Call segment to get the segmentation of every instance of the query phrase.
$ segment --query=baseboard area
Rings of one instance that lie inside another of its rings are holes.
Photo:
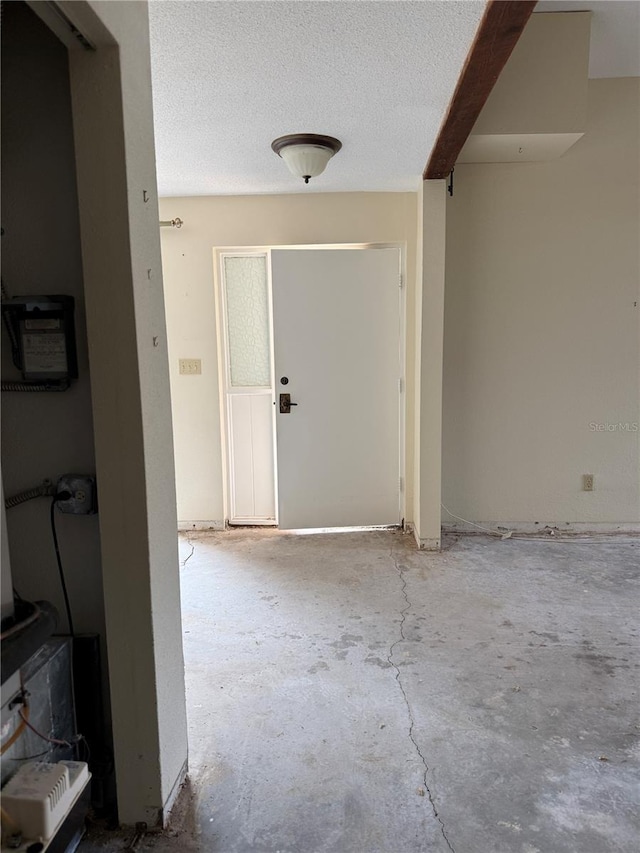
[[[479,521],[474,524],[458,522],[442,524],[443,533],[475,533],[492,532],[503,534],[510,532],[517,534],[540,534],[587,535],[640,534],[640,523],[630,522],[545,522],[529,522]]]
[[[165,829],[169,821],[171,811],[175,803],[182,786],[186,779],[188,770],[188,760],[185,761],[163,806],[160,824]]]
[[[514,533],[529,534],[542,533],[550,531],[567,535],[607,534],[640,534],[640,523],[628,522],[528,522],[480,521],[474,524],[458,522],[442,524],[442,533],[482,533],[485,527],[487,532],[504,533],[510,531]],[[222,531],[226,529],[225,522],[220,520],[199,520],[195,521],[178,521],[179,532],[198,531]],[[413,534],[418,548],[422,550],[436,551],[441,549],[441,537],[429,538],[422,538],[413,523],[407,522],[404,529]]]
[[[219,531],[225,530],[225,522],[221,520],[203,520],[199,521],[178,521],[178,530],[182,532],[195,530],[200,531],[214,530]]]
[[[437,551],[441,550],[441,537],[429,538],[421,537],[415,525],[411,523],[406,523],[404,528],[412,532],[418,548],[420,550],[433,551]]]

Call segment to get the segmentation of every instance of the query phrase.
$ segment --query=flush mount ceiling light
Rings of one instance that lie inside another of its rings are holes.
[[[319,176],[325,169],[331,157],[339,151],[343,144],[338,139],[328,136],[313,134],[289,134],[276,139],[271,143],[272,150],[283,159],[293,175],[304,179],[307,184],[310,178]]]

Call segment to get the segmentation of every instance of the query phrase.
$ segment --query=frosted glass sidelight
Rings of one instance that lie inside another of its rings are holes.
[[[266,258],[261,256],[224,257],[224,269],[230,372],[231,387],[271,387],[268,296]]]

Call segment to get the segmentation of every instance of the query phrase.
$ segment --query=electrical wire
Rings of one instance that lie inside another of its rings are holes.
[[[91,754],[88,742],[84,735],[80,734],[75,735],[71,741],[50,737],[39,730],[29,721],[30,709],[28,701],[28,694],[25,690],[21,680],[22,693],[17,701],[24,706],[17,711],[20,719],[20,723],[10,738],[2,746],[0,754],[4,754],[19,738],[27,728],[41,739],[55,746],[63,746],[74,750],[77,760],[85,760],[88,764]],[[49,754],[49,750],[34,755],[19,757],[9,757],[9,760],[20,761],[32,760]],[[81,745],[84,749],[81,754]]]
[[[26,491],[19,494],[5,499],[5,509],[10,509],[23,503],[37,498],[43,496],[43,493],[40,486]]]
[[[441,503],[441,507],[451,516],[456,519],[503,540],[510,539],[518,541],[535,542],[546,542],[554,544],[561,542],[564,544],[604,544],[602,538],[595,538],[592,536],[579,536],[572,534],[570,539],[560,536],[555,538],[553,530],[550,537],[544,537],[540,535],[529,535],[517,534],[512,530],[503,532],[479,525],[467,519],[465,519],[451,512],[445,505]],[[618,544],[622,541],[616,532],[612,534],[599,534],[600,537],[604,536],[615,537],[614,541]],[[636,541],[633,537],[630,541]],[[465,531],[454,531],[460,533]]]
[[[85,736],[80,734],[76,736],[75,746],[76,748],[76,760],[81,761],[85,761],[88,765],[91,760],[91,752],[89,744]],[[83,751],[81,754],[80,748],[81,744],[83,747]]]
[[[1,746],[0,755],[4,755],[7,750],[19,739],[29,725],[28,720],[23,717],[21,711],[19,713],[21,720],[14,732],[6,742]],[[29,711],[27,706],[25,706],[27,719]]]
[[[451,516],[456,519],[479,529],[492,535],[500,537],[502,539],[510,538],[512,534],[512,531],[508,531],[504,533],[482,526],[461,517],[451,512],[445,505],[441,503],[441,507]]]
[[[49,743],[61,746],[65,746],[73,749],[73,744],[68,741],[60,739],[52,738],[41,732],[30,723],[24,714],[22,708],[18,712],[21,719],[25,724],[27,728],[43,740]],[[25,711],[29,707],[25,705]]]
[[[54,489],[52,481],[47,478],[42,481],[42,483],[35,487],[11,496],[5,499],[5,509],[11,509],[31,500],[41,497],[46,497],[54,494]]]
[[[15,366],[19,368],[20,352],[16,333],[7,312],[3,309],[3,319],[12,351],[12,360]],[[4,284],[4,281],[0,279],[1,287],[2,302],[7,303],[11,301]]]
[[[19,762],[22,761],[29,761],[38,759],[43,757],[49,755],[50,750],[44,750],[42,752],[26,756],[14,757],[8,756],[6,760],[15,761]]]
[[[0,634],[0,639],[3,642],[19,632],[37,620],[42,612],[38,606],[32,602],[29,603],[33,609],[31,613],[19,622],[17,622],[5,631]]]
[[[74,639],[75,635],[71,609],[63,566],[59,548],[55,518],[55,509],[57,501],[63,499],[61,494],[54,497],[51,503],[50,510],[50,522],[60,580],[63,594],[70,636]]]
[[[11,832],[15,835],[20,834],[20,828],[18,824],[7,812],[4,807],[0,807],[1,820],[11,828]],[[4,850],[4,844],[3,847]]]
[[[638,541],[637,537],[622,538],[618,533],[604,533],[587,536],[580,534],[569,533],[565,537],[560,530],[560,535],[556,537],[554,534],[544,537],[540,535],[515,535],[511,537],[513,540],[525,542],[533,542],[555,544],[571,544],[575,545],[586,544],[601,544],[599,545],[612,544],[616,545],[623,544],[634,544]]]
[[[63,392],[69,390],[71,383],[67,380],[61,380],[45,382],[34,382],[18,381],[2,380],[0,384],[0,390],[3,392]]]

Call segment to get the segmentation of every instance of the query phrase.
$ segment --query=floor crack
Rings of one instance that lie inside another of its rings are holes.
[[[185,538],[189,546],[191,546],[191,550],[184,560],[180,561],[180,568],[184,568],[186,564],[193,555],[195,551],[195,544],[191,539],[189,533],[186,533]]]
[[[409,737],[424,767],[423,784],[434,815],[439,824],[441,833],[446,844],[451,853],[456,853],[447,835],[444,823],[439,814],[428,780],[429,767],[426,759],[414,735],[415,722],[411,708],[402,680],[401,670],[398,665],[394,662],[393,657],[396,646],[406,640],[404,629],[407,615],[412,605],[407,593],[407,583],[404,575],[405,569],[395,556],[392,547],[390,556],[402,585],[401,591],[406,604],[400,612],[400,637],[390,645],[387,661],[395,671],[395,679],[401,691],[406,707],[409,720]]]

